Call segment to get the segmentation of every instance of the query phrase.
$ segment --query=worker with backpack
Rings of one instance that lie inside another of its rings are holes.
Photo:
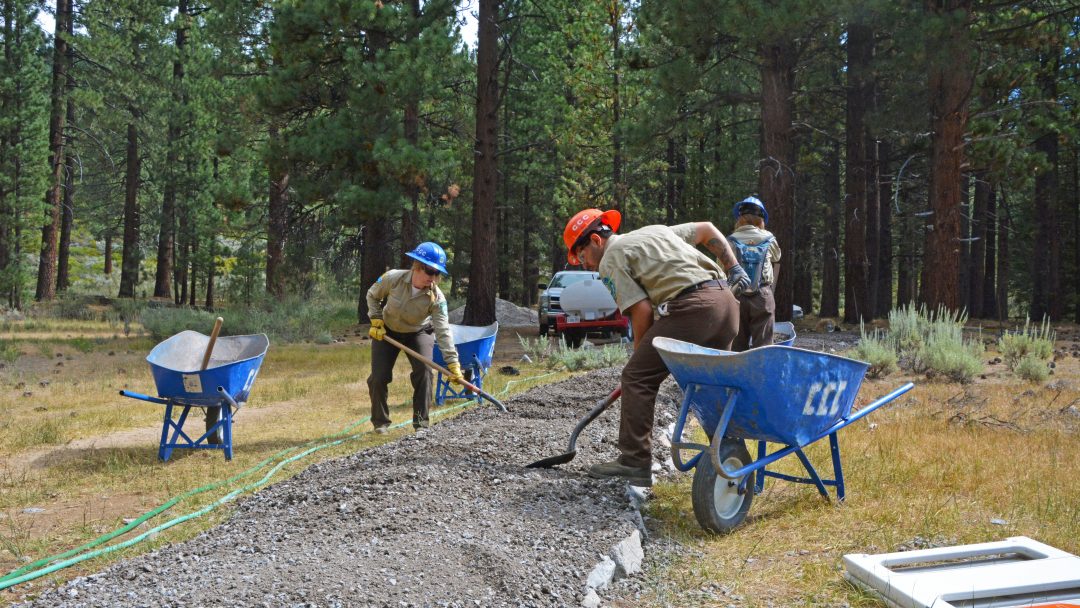
[[[758,198],[750,196],[734,205],[735,231],[727,238],[740,264],[750,278],[749,286],[737,294],[740,311],[739,332],[732,345],[734,351],[743,351],[752,348],[772,344],[775,315],[775,303],[773,288],[778,276],[781,251],[774,235],[766,229],[768,214],[763,203]]]

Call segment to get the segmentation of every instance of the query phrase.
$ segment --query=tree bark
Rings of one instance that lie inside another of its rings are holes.
[[[363,229],[363,239],[361,249],[361,288],[358,303],[358,322],[363,323],[369,322],[366,294],[368,290],[387,269],[390,258],[388,247],[389,241],[389,230],[385,219],[377,218],[366,223]]]
[[[846,144],[845,221],[844,255],[845,259],[845,291],[844,322],[855,323],[872,318],[874,305],[870,297],[870,262],[867,250],[867,235],[871,233],[867,206],[868,182],[871,178],[871,163],[867,146],[869,137],[865,117],[872,100],[871,62],[874,50],[874,32],[865,24],[854,23],[849,26],[847,44]]]
[[[770,212],[770,231],[774,233],[781,247],[791,247],[794,243],[794,208],[795,152],[792,124],[793,109],[794,69],[797,59],[794,43],[789,40],[778,40],[760,46],[758,50],[762,83],[762,161],[759,176],[759,191]],[[792,256],[782,256],[778,283],[774,285],[775,307],[775,320],[780,321],[791,321],[794,287],[794,266]]]
[[[982,318],[997,318],[997,304],[995,276],[997,264],[997,242],[999,215],[997,207],[996,194],[997,189],[992,177],[988,172],[985,176],[986,184],[986,209],[983,222],[985,226],[985,244],[981,314]]]
[[[969,281],[967,307],[970,317],[974,319],[983,318],[984,286],[986,274],[987,231],[987,210],[991,193],[985,170],[973,172],[971,177],[974,182],[974,193],[972,205],[971,228],[970,268],[968,274]]]
[[[285,250],[288,232],[289,180],[288,161],[283,157],[285,148],[277,127],[272,124],[269,128],[269,137],[273,151],[268,161],[268,213],[267,236],[267,253],[265,269],[266,292],[279,300],[283,300],[286,294],[285,267]]]
[[[801,307],[806,315],[812,311],[812,291],[815,274],[814,269],[814,250],[812,222],[808,221],[797,222],[795,230],[795,242],[788,245],[785,253],[792,254],[795,260],[794,264],[795,272],[793,291],[793,302]],[[795,189],[795,217],[811,218],[810,190],[812,185],[808,176],[799,173],[796,178]]]
[[[1059,190],[1058,166],[1059,162],[1059,134],[1055,131],[1046,131],[1035,140],[1035,150],[1044,156],[1048,168],[1035,176],[1034,203],[1036,228],[1036,239],[1033,245],[1031,276],[1033,281],[1030,311],[1030,318],[1037,323],[1047,316],[1053,322],[1060,322],[1063,311],[1060,278],[1060,233],[1058,225],[1058,206],[1057,201]],[[1043,59],[1037,80],[1044,99],[1057,100],[1058,59],[1056,55]]]
[[[825,215],[824,236],[822,242],[822,289],[819,315],[823,317],[839,317],[840,269],[840,242],[841,209],[840,166],[838,144],[834,144],[828,149],[826,163],[827,169],[824,179]]]
[[[401,218],[401,261],[403,267],[408,267],[412,260],[404,254],[414,248],[420,241],[419,218],[419,208],[420,188],[417,181],[425,176],[418,174],[406,188],[407,205],[402,209]],[[411,98],[406,101],[404,112],[404,133],[406,141],[412,146],[417,146],[419,142],[419,99]],[[409,0],[410,11],[415,24],[421,15],[420,0]],[[414,28],[410,28],[409,33],[410,40],[415,39],[420,33]]]
[[[498,171],[497,150],[499,94],[498,71],[498,38],[499,0],[479,0],[477,65],[476,142],[474,171],[471,261],[464,324],[483,326],[495,322],[495,293],[497,238],[495,200],[498,189]]]
[[[74,214],[74,171],[75,161],[71,152],[72,142],[65,137],[64,174],[64,184],[57,266],[57,292],[65,291],[70,286],[70,248]],[[68,43],[66,52],[67,58],[67,65],[65,83],[66,110],[65,119],[66,128],[71,129],[75,122],[75,107],[72,95],[76,85],[71,71],[74,64],[74,48]],[[73,15],[69,15],[65,25],[65,32],[69,39],[73,36]]]
[[[135,290],[138,284],[140,259],[139,246],[140,212],[138,202],[138,193],[140,185],[140,164],[137,129],[134,121],[127,125],[126,169],[125,184],[124,227],[120,283],[118,297],[135,298]]]
[[[173,62],[171,91],[174,110],[169,116],[166,144],[166,162],[164,178],[162,206],[157,252],[154,297],[172,298],[172,289],[176,225],[176,206],[181,120],[187,105],[187,96],[182,92],[183,88],[185,51],[188,25],[188,0],[178,0],[176,36],[176,58]]]
[[[612,2],[608,4],[609,10],[609,25],[611,29],[612,56],[613,60],[612,71],[612,125],[611,134],[613,151],[612,172],[612,198],[615,210],[622,212],[625,198],[625,187],[623,183],[623,164],[622,143],[619,131],[619,123],[621,119],[621,104],[620,71],[621,51],[620,47],[621,33],[621,14],[622,2]]]
[[[879,254],[877,267],[876,309],[878,317],[887,317],[893,306],[893,240],[892,231],[893,209],[892,204],[893,194],[891,178],[891,146],[885,142],[878,142],[877,162],[879,211],[879,221],[878,242]]]
[[[51,105],[49,125],[50,171],[48,189],[45,196],[45,222],[42,227],[42,237],[35,300],[47,301],[55,298],[58,236],[61,215],[64,153],[64,127],[66,108],[64,90],[67,84],[68,42],[67,38],[68,22],[72,19],[71,0],[56,0],[56,8],[51,90]]]
[[[970,94],[974,81],[974,72],[971,66],[969,32],[971,0],[927,0],[926,7],[931,18],[943,20],[943,28],[927,42],[927,51],[931,58],[928,80],[931,138],[929,202],[932,228],[927,234],[923,263],[920,299],[932,311],[941,306],[955,311],[961,307],[959,286],[960,230],[961,168]]]
[[[103,274],[109,277],[112,273],[113,267],[113,238],[111,232],[104,235],[104,265]]]
[[[523,243],[521,263],[523,292],[522,305],[531,306],[537,303],[538,295],[536,286],[539,276],[539,268],[536,253],[532,246],[533,242],[533,227],[537,225],[537,220],[535,211],[532,207],[530,183],[525,183],[523,194]]]
[[[997,289],[995,293],[996,305],[996,317],[1002,323],[1009,318],[1008,294],[1009,284],[1008,271],[1010,262],[1009,258],[1010,252],[1010,237],[1009,233],[1011,221],[1007,198],[1003,189],[999,189],[1000,197],[1000,205],[998,209],[998,237],[997,266],[996,270],[997,278]]]

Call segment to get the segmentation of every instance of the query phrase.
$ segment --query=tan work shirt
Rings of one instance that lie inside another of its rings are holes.
[[[414,296],[410,269],[386,271],[369,289],[366,296],[370,318],[383,320],[388,330],[400,333],[416,333],[429,324],[433,327],[438,345],[447,364],[457,362],[458,358],[457,352],[452,340],[448,317],[447,302],[444,295],[436,285],[420,290]]]
[[[756,245],[773,236],[772,232],[747,224],[736,229],[728,238],[737,240],[746,245]],[[773,284],[775,280],[773,264],[780,262],[781,250],[774,237],[766,252],[766,262],[762,268],[761,284]]]
[[[695,248],[695,223],[688,223],[670,227],[659,225],[647,226],[622,235],[612,235],[608,240],[598,271],[612,291],[618,307],[624,312],[641,300],[648,299],[656,306],[672,299],[686,288],[708,280],[722,278],[722,271],[715,261]]]

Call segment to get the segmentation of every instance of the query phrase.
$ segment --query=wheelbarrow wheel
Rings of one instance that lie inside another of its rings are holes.
[[[205,428],[208,431],[223,418],[223,407],[206,407]],[[208,437],[206,443],[212,445],[219,445],[224,443],[224,427],[219,427],[215,432]]]
[[[705,530],[718,534],[728,534],[743,521],[752,503],[754,483],[754,473],[747,474],[740,494],[740,481],[726,479],[717,473],[709,457],[706,453],[699,461],[695,469],[692,487],[692,500],[696,519]],[[740,468],[752,462],[750,455],[742,440],[723,439],[719,449],[720,461],[727,470]]]

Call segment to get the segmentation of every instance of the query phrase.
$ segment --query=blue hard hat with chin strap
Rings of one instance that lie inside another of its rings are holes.
[[[416,247],[413,251],[406,253],[407,256],[437,270],[443,274],[448,274],[445,265],[447,261],[447,256],[443,248],[435,242],[423,242]]]
[[[735,204],[733,208],[733,217],[737,219],[740,215],[747,214],[762,216],[766,224],[768,224],[768,214],[763,203],[757,197],[750,196]]]

